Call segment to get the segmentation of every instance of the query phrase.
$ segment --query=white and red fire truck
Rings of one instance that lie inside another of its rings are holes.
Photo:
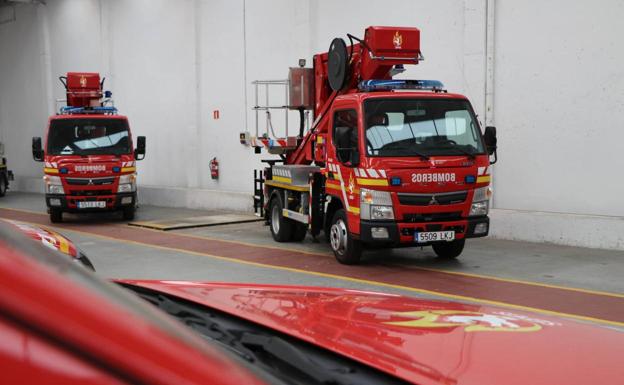
[[[349,34],[350,46],[341,38],[333,39],[328,52],[314,55],[313,68],[304,68],[304,61],[300,61],[300,67],[290,69],[289,80],[283,82],[287,91],[287,106],[271,106],[267,95],[267,105],[259,106],[257,88],[266,89],[279,81],[256,81],[256,112],[266,112],[268,122],[266,132],[259,132],[257,122],[255,135],[248,133],[241,134],[241,141],[254,147],[257,154],[263,150],[279,155],[279,159],[266,160],[268,167],[256,177],[255,207],[266,219],[274,239],[279,242],[303,240],[309,230],[314,237],[324,231],[339,262],[349,264],[359,263],[363,249],[370,247],[431,246],[439,257],[454,258],[460,255],[467,238],[487,236],[489,230],[490,170],[496,159],[496,129],[487,126],[483,135],[471,104],[465,96],[447,92],[440,81],[393,79],[395,75],[404,71],[406,65],[419,63],[423,58],[420,47],[420,31],[415,28],[391,27],[368,27],[362,40]],[[298,135],[276,137],[270,119],[273,107],[300,111],[301,123]],[[313,122],[305,134],[305,114],[313,113]]]
[[[132,137],[127,117],[117,114],[117,108],[108,104],[111,95],[109,91],[103,92],[104,79],[100,80],[99,73],[85,73],[71,72],[59,78],[67,90],[67,105],[60,109],[59,113],[49,118],[46,131],[45,151],[40,137],[34,137],[32,141],[32,153],[34,159],[45,163],[44,169],[45,197],[51,222],[61,222],[63,212],[97,212],[118,210],[123,212],[124,219],[130,220],[134,218],[137,203],[136,170],[135,161],[145,158],[145,136],[137,136],[137,147],[133,148]]]

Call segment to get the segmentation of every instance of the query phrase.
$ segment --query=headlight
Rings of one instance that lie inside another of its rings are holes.
[[[484,216],[488,214],[489,208],[489,203],[488,201],[484,201],[482,202],[478,202],[472,203],[469,214],[469,216]]]
[[[371,189],[361,188],[360,197],[360,215],[361,219],[370,220],[389,220],[394,219],[391,194],[387,191],[369,190]]]
[[[370,219],[375,220],[385,220],[394,219],[392,206],[371,205],[370,208]]]
[[[392,200],[390,192],[384,191],[372,190],[364,188],[361,188],[361,203],[373,204],[377,205],[392,206]]]
[[[132,174],[121,175],[119,178],[119,183],[122,184],[134,183],[136,179],[136,173],[132,173]]]
[[[470,209],[469,216],[484,216],[488,214],[489,210],[489,200],[492,194],[491,188],[488,186],[479,188],[474,191],[473,201]]]
[[[123,193],[134,192],[135,190],[135,184],[133,183],[128,183],[126,184],[119,184],[118,189],[118,193]]]
[[[136,191],[136,173],[131,173],[133,174],[121,175],[119,178],[118,193],[125,193],[132,192]]]
[[[61,178],[58,176],[46,175],[43,177],[45,185],[45,190],[46,194],[64,194],[64,190],[62,184]]]

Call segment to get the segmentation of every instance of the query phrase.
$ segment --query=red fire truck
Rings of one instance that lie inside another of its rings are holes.
[[[266,219],[274,239],[279,242],[303,240],[308,230],[315,236],[324,231],[339,262],[352,265],[360,260],[364,247],[432,246],[438,257],[449,258],[460,256],[467,238],[486,236],[489,231],[490,165],[496,161],[496,128],[487,126],[483,135],[474,111],[466,96],[448,93],[440,81],[392,79],[410,64],[418,64],[423,58],[420,47],[420,32],[417,28],[368,27],[362,40],[349,34],[350,46],[341,38],[333,39],[328,52],[314,55],[313,68],[303,68],[306,62],[301,59],[299,68],[290,68],[289,81],[284,81],[288,99],[285,106],[270,105],[274,99],[266,96],[267,105],[259,106],[258,89],[267,89],[279,81],[257,81],[255,111],[267,113],[267,132],[259,132],[257,122],[255,136],[241,133],[241,141],[254,147],[258,154],[264,148],[268,153],[280,155],[280,159],[265,160],[269,165],[256,180],[255,207]],[[301,119],[298,135],[275,137],[271,117],[273,108],[299,111]],[[305,115],[311,110],[314,117],[311,127],[305,134]]]
[[[124,219],[133,220],[137,203],[136,172],[135,161],[144,158],[146,141],[144,136],[137,137],[137,147],[133,149],[132,137],[127,117],[117,114],[117,109],[112,104],[110,91],[102,92],[104,79],[100,80],[99,73],[81,73],[71,72],[59,78],[65,87],[67,95],[67,105],[61,108],[59,113],[49,118],[45,138],[45,151],[40,137],[34,137],[32,141],[32,152],[34,160],[44,162],[45,197],[51,222],[61,222],[63,212],[86,212],[122,210]]]

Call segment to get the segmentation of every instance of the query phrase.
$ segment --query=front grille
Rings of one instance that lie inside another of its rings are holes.
[[[67,184],[72,185],[106,185],[113,184],[115,180],[115,177],[107,177],[103,178],[66,178]]]
[[[94,196],[109,195],[113,195],[113,191],[111,190],[71,190],[70,193],[71,196]]]
[[[429,213],[411,214],[404,214],[403,218],[404,222],[418,223],[425,222],[437,222],[454,221],[461,220],[461,216],[462,212],[460,211],[458,212]]]
[[[431,194],[417,194],[399,193],[398,196],[399,202],[403,205],[423,206],[436,205],[445,205],[461,203],[465,201],[469,191],[460,191],[458,192]]]

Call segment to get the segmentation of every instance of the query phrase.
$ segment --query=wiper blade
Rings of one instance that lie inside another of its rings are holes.
[[[476,154],[461,147],[455,141],[448,139],[444,140],[440,140],[435,144],[450,144],[449,148],[451,148],[460,152],[465,155],[466,155],[472,159],[476,158]]]
[[[336,380],[336,375],[330,374],[331,368],[324,368],[320,363],[313,360],[309,357],[300,349],[281,338],[273,336],[260,335],[244,332],[240,341],[244,346],[259,348],[266,353],[270,354],[274,358],[289,366],[306,374],[318,382],[323,383],[340,384],[344,382]],[[349,371],[349,368],[339,368],[338,370],[344,373]]]
[[[411,148],[398,148],[382,149],[384,148],[377,150],[381,153],[385,155],[386,152],[402,152],[406,155],[419,157],[425,160],[429,160],[429,156],[420,152],[416,151]]]

